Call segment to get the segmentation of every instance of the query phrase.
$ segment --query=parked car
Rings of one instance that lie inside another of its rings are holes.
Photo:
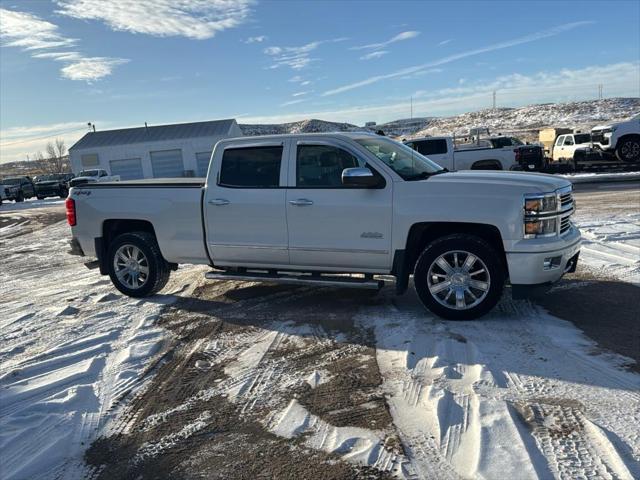
[[[35,196],[35,187],[32,179],[28,176],[21,176],[19,177],[14,177],[6,178],[1,181],[5,188],[5,199],[20,202]]]
[[[108,274],[117,289],[133,298],[154,294],[166,285],[171,271],[181,263],[208,264],[214,269],[206,278],[379,288],[378,274],[395,276],[397,293],[406,291],[411,273],[420,299],[433,312],[448,319],[471,319],[487,313],[497,302],[508,278],[517,296],[536,285],[552,282],[575,269],[580,247],[580,232],[570,221],[574,208],[571,183],[564,178],[530,173],[502,172],[449,172],[417,152],[384,136],[355,133],[307,134],[226,139],[215,145],[205,185],[198,179],[141,180],[106,183],[91,183],[72,188],[66,203],[68,221],[72,228],[71,253],[95,257],[101,273]]]
[[[576,150],[591,147],[591,135],[588,133],[573,133],[558,136],[553,146],[551,156],[553,161],[572,161]]]
[[[630,121],[597,126],[592,129],[591,134],[593,146],[607,153],[614,153],[618,160],[626,162],[640,162],[640,114],[629,120]]]
[[[528,165],[531,163],[526,163],[524,158],[516,158],[515,145],[509,145],[497,148],[486,138],[480,143],[470,143],[459,145],[455,145],[453,137],[442,136],[440,137],[426,137],[409,140],[404,143],[439,165],[451,171],[460,170],[507,170],[522,169],[529,170]]]
[[[42,175],[35,178],[36,195],[38,199],[54,196],[58,196],[65,199],[68,193],[67,174],[60,173],[56,174]]]
[[[89,170],[84,170],[80,172],[77,176],[69,180],[69,186],[71,187],[80,185],[88,183],[95,183],[116,181],[120,181],[120,176],[110,176],[106,170],[100,169],[93,169]]]

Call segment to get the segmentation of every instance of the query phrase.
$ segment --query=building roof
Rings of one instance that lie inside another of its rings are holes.
[[[180,139],[199,137],[207,137],[226,136],[232,126],[237,122],[233,119],[225,119],[223,120],[152,126],[90,132],[85,135],[72,146],[70,150],[82,149],[108,146]]]

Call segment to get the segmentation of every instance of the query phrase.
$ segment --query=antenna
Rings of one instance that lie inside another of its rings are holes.
[[[410,100],[410,117],[412,120],[413,116],[413,98],[411,95]]]
[[[493,110],[497,109],[496,108],[496,91],[494,90],[492,95],[493,97]]]
[[[598,84],[598,98],[599,100],[603,100],[603,84]]]

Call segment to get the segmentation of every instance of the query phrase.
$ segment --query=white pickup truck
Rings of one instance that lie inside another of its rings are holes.
[[[640,115],[637,115],[629,121],[605,125],[596,126],[592,129],[591,134],[593,146],[605,152],[614,153],[619,160],[626,162],[640,162]]]
[[[518,140],[511,137],[494,137],[481,140],[475,143],[456,145],[453,137],[447,136],[441,137],[427,137],[408,140],[403,143],[445,168],[452,171],[459,170],[515,170],[534,171],[542,168],[543,158],[543,152],[539,146],[525,145]]]
[[[103,169],[91,169],[81,171],[78,175],[70,180],[69,184],[71,187],[89,183],[97,183],[119,181],[121,176],[117,175],[109,175],[107,171]]]
[[[222,140],[215,146],[204,186],[198,179],[146,180],[88,184],[72,188],[66,205],[68,222],[72,227],[71,253],[95,257],[102,274],[108,274],[118,290],[136,298],[160,291],[178,264],[209,264],[213,269],[206,278],[379,288],[384,280],[376,275],[395,276],[397,293],[407,290],[410,274],[422,303],[436,314],[449,319],[473,319],[489,311],[500,298],[507,279],[518,291],[557,280],[566,272],[575,270],[580,246],[580,233],[570,220],[574,207],[571,184],[565,179],[542,174],[503,172],[449,172],[407,146],[385,137],[364,133],[335,133],[252,137]]]

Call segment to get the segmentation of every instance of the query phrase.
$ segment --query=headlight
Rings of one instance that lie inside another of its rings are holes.
[[[524,207],[525,215],[540,215],[548,213],[554,213],[558,210],[557,195],[555,193],[551,194],[530,196],[525,196]]]
[[[524,238],[535,238],[540,237],[553,236],[557,234],[557,217],[552,218],[538,219],[525,219],[525,227]]]

